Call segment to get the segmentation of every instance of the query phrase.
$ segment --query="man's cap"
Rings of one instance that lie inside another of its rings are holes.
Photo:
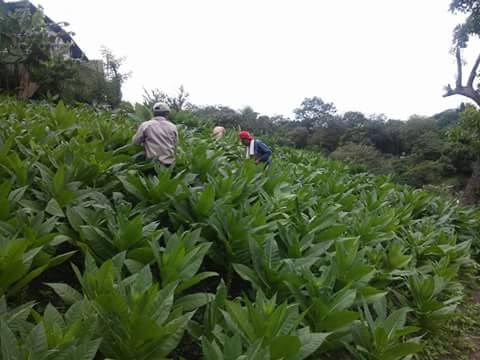
[[[158,102],[154,104],[153,109],[154,112],[170,112],[170,108],[166,103],[160,102]]]

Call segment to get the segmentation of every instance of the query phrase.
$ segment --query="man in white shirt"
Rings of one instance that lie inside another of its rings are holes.
[[[163,165],[168,167],[175,163],[176,148],[178,140],[178,134],[176,126],[168,120],[170,109],[168,105],[164,103],[156,103],[153,107],[154,117],[153,119],[143,122],[139,127],[133,139],[133,142],[138,145],[144,144],[146,158],[156,161]]]

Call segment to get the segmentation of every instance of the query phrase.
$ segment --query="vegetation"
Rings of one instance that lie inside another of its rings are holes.
[[[122,101],[121,85],[129,77],[120,69],[125,59],[116,57],[109,49],[103,47],[102,52],[103,59],[96,61],[88,61],[85,56],[73,58],[71,52],[74,45],[71,40],[70,33],[63,30],[69,25],[65,23],[53,23],[44,14],[42,8],[35,8],[28,1],[11,12],[4,1],[0,0],[0,74],[0,92],[17,95],[20,99],[41,98],[56,96],[67,102],[80,102],[94,104],[103,104],[113,107],[118,107]]]
[[[189,95],[182,86],[174,97],[157,89],[144,92],[144,105],[122,103],[123,61],[104,48],[102,62],[75,61],[66,56],[71,46],[59,32],[52,35],[41,9],[32,13],[28,7],[13,14],[0,2],[0,89],[21,99],[45,98],[49,101],[26,102],[5,96],[0,97],[0,359],[204,359],[211,360],[352,358],[366,360],[461,358],[478,350],[478,291],[474,288],[480,252],[480,211],[460,206],[457,200],[419,189],[428,183],[436,192],[464,189],[466,203],[477,203],[480,198],[480,112],[469,104],[429,117],[412,116],[408,122],[355,112],[339,113],[334,104],[317,97],[306,98],[294,112],[295,119],[261,116],[249,106],[239,111],[223,106],[197,106],[189,102]],[[167,169],[141,161],[141,149],[130,143],[137,124],[151,117],[151,105],[158,101],[168,102],[181,134],[175,167]],[[478,32],[478,0],[452,0],[451,10],[468,14],[465,23],[457,26],[454,39],[458,68],[456,87],[448,86],[446,96],[461,94],[478,103],[477,59],[464,86],[460,52]],[[267,140],[274,149],[274,165],[267,171],[244,159],[234,131],[213,142],[212,125],[248,129]]]
[[[187,118],[197,126],[193,130],[179,123],[181,140],[175,169],[155,169],[155,175],[144,175],[152,165],[134,160],[140,149],[130,144],[136,125],[135,117],[95,110],[86,106],[68,107],[61,103],[23,103],[8,97],[0,100],[0,295],[0,344],[2,359],[46,358],[70,358],[160,359],[170,357],[217,359],[313,359],[329,355],[369,359],[399,359],[422,352],[425,342],[448,323],[465,295],[462,279],[474,274],[479,248],[479,212],[420,190],[391,183],[388,178],[369,175],[359,168],[320,157],[318,153],[275,147],[274,167],[267,173],[243,157],[233,132],[221,141],[211,141],[211,128],[202,129],[200,119],[177,112],[175,122]]]

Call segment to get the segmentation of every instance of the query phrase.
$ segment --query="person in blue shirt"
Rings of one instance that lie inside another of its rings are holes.
[[[246,158],[254,158],[257,164],[263,163],[267,165],[267,166],[271,164],[271,158],[272,152],[270,148],[263,142],[260,140],[252,138],[254,137],[247,131],[240,131],[239,136],[241,141],[246,148]]]

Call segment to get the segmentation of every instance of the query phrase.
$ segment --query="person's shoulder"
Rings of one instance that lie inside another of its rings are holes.
[[[164,121],[165,125],[169,127],[169,128],[173,130],[177,130],[177,126],[169,120],[168,119]]]
[[[141,123],[141,126],[148,126],[154,123],[155,123],[156,120],[154,119],[149,119],[151,120],[147,120]]]
[[[152,120],[147,120],[140,123],[139,128],[140,129],[145,129],[149,127],[152,123]]]

